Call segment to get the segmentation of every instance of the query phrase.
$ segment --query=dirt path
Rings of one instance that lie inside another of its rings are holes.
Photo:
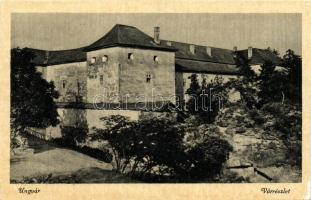
[[[11,179],[19,180],[25,177],[30,177],[52,173],[54,175],[67,175],[71,174],[80,170],[95,169],[110,171],[113,170],[111,164],[103,162],[78,152],[60,147],[55,145],[50,144],[46,142],[38,140],[37,145],[33,145],[32,147],[25,149],[17,149],[15,155],[11,155],[10,163],[11,165]]]

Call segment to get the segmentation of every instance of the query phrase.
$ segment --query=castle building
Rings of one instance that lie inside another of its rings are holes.
[[[52,51],[26,48],[35,54],[33,62],[47,81],[53,81],[61,96],[56,100],[59,106],[60,117],[64,116],[63,112],[73,112],[69,116],[74,121],[77,103],[82,106],[78,108],[86,113],[89,122],[98,120],[104,113],[130,115],[138,118],[146,110],[150,109],[150,103],[154,103],[158,106],[170,102],[174,104],[180,104],[187,99],[185,92],[190,85],[189,76],[195,72],[200,80],[204,77],[209,81],[221,77],[222,80],[226,81],[241,75],[237,63],[237,59],[243,60],[248,59],[251,65],[257,67],[261,65],[266,61],[270,61],[276,64],[280,64],[282,60],[270,51],[251,47],[245,50],[232,50],[165,40],[160,38],[160,28],[155,26],[153,38],[135,27],[117,24],[101,38],[88,46],[69,50]]]

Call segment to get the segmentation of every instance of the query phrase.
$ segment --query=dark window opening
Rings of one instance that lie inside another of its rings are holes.
[[[64,80],[63,79],[62,84],[63,89],[65,89],[66,85],[66,81]]]
[[[129,60],[133,60],[134,56],[133,57],[133,53],[128,53],[128,58]]]
[[[146,77],[146,82],[149,83],[151,82],[151,74],[147,74]]]
[[[100,85],[103,85],[103,75],[100,75]]]

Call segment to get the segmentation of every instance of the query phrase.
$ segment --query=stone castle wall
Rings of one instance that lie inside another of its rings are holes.
[[[53,81],[57,91],[59,92],[60,96],[55,102],[74,102],[79,101],[86,102],[87,90],[86,92],[87,80],[87,71],[86,62],[76,62],[72,63],[53,65],[45,67],[37,67],[37,70],[42,73],[42,77],[49,81]]]

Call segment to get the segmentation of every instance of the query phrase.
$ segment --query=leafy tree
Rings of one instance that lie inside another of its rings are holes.
[[[181,181],[185,181],[197,179],[203,179],[209,177],[213,177],[220,173],[224,162],[228,159],[228,155],[232,148],[228,142],[216,136],[207,136],[202,140],[185,141],[185,136],[190,129],[190,124],[185,125],[174,122],[165,118],[154,118],[135,121],[131,121],[127,118],[122,116],[117,115],[102,118],[106,129],[95,129],[94,134],[91,136],[93,140],[104,141],[108,141],[110,150],[112,151],[114,162],[114,168],[121,173],[128,173],[131,175],[135,175],[139,174],[143,176],[150,174],[169,175],[176,178]],[[194,125],[194,133],[199,131]]]
[[[263,104],[271,102],[284,102],[285,96],[286,91],[289,86],[289,84],[287,76],[288,76],[286,72],[284,71],[277,71],[276,68],[275,64],[269,61],[266,61],[261,67],[260,76],[259,74],[257,83],[259,91],[258,93],[259,99],[259,106],[261,107]]]
[[[35,66],[31,61],[34,57],[33,53],[30,52],[25,49],[16,48],[11,50],[11,126],[11,138],[15,138],[17,134],[24,132],[26,127],[34,127],[43,128],[51,125],[54,126],[59,123],[56,104],[54,102],[54,98],[58,98],[59,95],[52,82],[48,82],[41,77],[41,73],[37,72]]]
[[[228,98],[227,91],[223,83],[222,79],[217,77],[211,82],[207,84],[206,78],[203,77],[201,86],[198,82],[196,74],[192,74],[190,78],[191,82],[190,86],[186,92],[190,97],[186,104],[187,110],[191,114],[199,116],[204,122],[210,122],[214,121],[215,117],[216,117],[219,110]]]
[[[133,174],[137,172],[147,173],[151,171],[152,167],[154,167],[161,157],[167,159],[167,162],[173,162],[177,151],[171,151],[178,148],[178,144],[180,144],[181,140],[176,127],[172,126],[172,121],[164,119],[152,120],[142,120],[138,122],[131,121],[126,117],[118,115],[112,115],[114,116],[105,117],[101,119],[104,123],[105,129],[95,129],[94,134],[91,136],[92,140],[104,141],[108,141],[110,150],[112,151],[116,171],[123,173],[129,169],[130,173]]]
[[[288,74],[288,80],[290,84],[287,89],[287,94],[290,99],[292,103],[296,103],[301,104],[302,98],[302,61],[301,56],[295,54],[293,50],[289,49],[288,49],[283,57],[283,67],[287,68]]]

